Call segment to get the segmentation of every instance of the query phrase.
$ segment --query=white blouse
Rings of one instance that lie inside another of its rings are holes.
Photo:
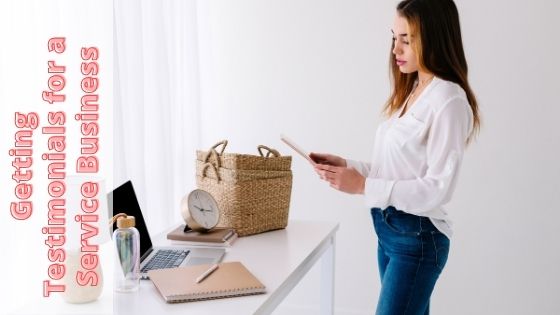
[[[386,209],[390,205],[401,211],[421,216],[429,217],[432,223],[450,239],[452,235],[452,222],[444,207],[450,200],[456,184],[467,139],[472,129],[473,115],[464,91],[458,84],[435,77],[401,118],[399,111],[378,126],[375,138],[372,162],[366,163],[347,159],[347,166],[354,168],[366,177],[364,194],[366,207]]]

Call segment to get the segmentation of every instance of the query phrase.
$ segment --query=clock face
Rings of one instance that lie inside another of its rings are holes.
[[[188,200],[188,208],[192,219],[201,226],[206,229],[210,229],[214,227],[218,224],[219,218],[219,211],[218,206],[215,200],[209,193],[203,190],[197,189],[189,193]]]

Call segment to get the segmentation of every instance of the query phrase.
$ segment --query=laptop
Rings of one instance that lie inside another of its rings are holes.
[[[122,212],[135,217],[135,226],[140,235],[140,268],[142,279],[148,279],[147,272],[154,269],[161,269],[203,264],[211,264],[220,262],[225,253],[225,248],[204,248],[181,246],[153,247],[134,189],[131,180],[118,187],[108,194],[109,212],[111,216]],[[112,228],[116,230],[116,223]]]

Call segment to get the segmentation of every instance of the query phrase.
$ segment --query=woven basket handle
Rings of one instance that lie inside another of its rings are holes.
[[[216,176],[218,183],[221,179],[219,175],[218,171],[215,165],[211,163],[207,162],[206,162],[202,169],[202,170],[201,174],[203,178],[207,177],[206,172],[207,169],[210,168],[213,170]]]
[[[211,147],[211,150],[215,150],[221,145],[223,145],[221,149],[221,150],[218,155],[222,155],[228,143],[228,141],[226,140],[222,140]]]
[[[228,143],[228,141],[226,140],[222,140],[211,147],[207,152],[203,159],[203,162],[207,163],[208,162],[211,155],[215,158],[218,167],[221,167],[220,162],[219,155],[220,157],[223,153]],[[217,148],[221,145],[222,145],[222,147],[219,153],[217,152]]]
[[[257,147],[261,157],[265,157],[267,158],[271,156],[271,155],[274,157],[279,157],[280,155],[280,153],[276,150],[263,145],[260,145]],[[263,149],[266,150],[267,150],[266,155],[263,153]]]

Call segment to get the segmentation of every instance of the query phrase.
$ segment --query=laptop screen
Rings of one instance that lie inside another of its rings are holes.
[[[108,194],[108,206],[111,217],[119,213],[125,213],[130,216],[134,216],[135,220],[136,228],[139,232],[140,236],[140,256],[143,257],[152,247],[151,240],[137,199],[134,190],[131,180],[127,182],[118,187]],[[113,226],[113,231],[118,228],[115,223]]]

